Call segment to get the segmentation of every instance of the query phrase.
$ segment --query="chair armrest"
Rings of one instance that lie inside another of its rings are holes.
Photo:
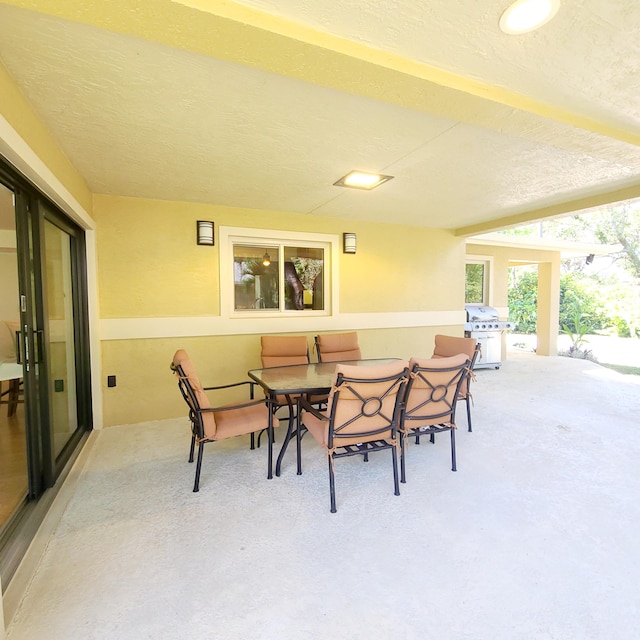
[[[316,418],[324,420],[328,420],[330,418],[311,405],[308,399],[303,397],[299,397],[297,402],[298,406],[298,415],[300,415],[300,411],[303,410],[312,413]]]
[[[236,403],[215,407],[200,409],[200,412],[204,413],[207,412],[219,412],[226,411],[235,410],[252,406],[268,404],[268,401],[265,401],[265,399],[259,399],[241,403]]]
[[[224,385],[209,387],[203,387],[203,390],[207,391],[211,391],[227,389],[248,385],[250,386],[250,398],[253,399],[255,394],[255,386],[258,384],[254,381],[247,380],[243,381]]]

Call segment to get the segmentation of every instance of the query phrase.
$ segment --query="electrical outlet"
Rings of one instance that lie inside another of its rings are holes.
[[[57,379],[55,380],[54,381],[54,391],[57,392],[64,392],[64,380],[62,379]]]
[[[114,375],[109,375],[107,378],[107,386],[110,387],[116,387],[116,376]]]

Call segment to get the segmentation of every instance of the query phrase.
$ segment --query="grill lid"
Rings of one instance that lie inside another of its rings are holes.
[[[499,316],[498,312],[495,308],[488,306],[466,304],[465,308],[467,315],[467,320],[471,322],[478,321],[498,320]]]

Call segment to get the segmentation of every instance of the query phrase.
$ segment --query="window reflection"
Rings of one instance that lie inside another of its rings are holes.
[[[274,310],[282,310],[279,302],[283,301],[283,310],[324,310],[324,248],[267,244],[233,244],[234,266],[234,300],[235,310],[269,309]]]

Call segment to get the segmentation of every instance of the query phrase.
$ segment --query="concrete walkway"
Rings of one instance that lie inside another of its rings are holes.
[[[582,346],[592,352],[597,362],[604,364],[617,365],[632,367],[640,367],[640,338],[622,338],[597,335],[585,335],[587,342]],[[507,342],[510,354],[513,350],[535,352],[537,337],[532,335],[508,333]],[[570,336],[563,334],[558,337],[558,350],[568,350],[571,344]]]
[[[282,477],[265,480],[265,450],[250,451],[244,439],[210,446],[205,457],[200,494],[192,494],[193,465],[187,465],[188,429],[184,420],[111,428],[95,435],[96,442],[8,632],[8,640],[171,639],[319,639],[636,640],[640,626],[640,546],[638,542],[640,515],[640,376],[625,376],[588,361],[544,357],[515,352],[500,370],[479,370],[475,384],[474,431],[468,434],[463,410],[459,414],[457,474],[450,471],[448,436],[409,449],[408,481],[394,497],[389,454],[372,455],[369,463],[350,458],[336,462],[338,513],[330,515],[326,459],[311,439],[304,439],[304,475],[296,477],[293,452],[286,457]]]

